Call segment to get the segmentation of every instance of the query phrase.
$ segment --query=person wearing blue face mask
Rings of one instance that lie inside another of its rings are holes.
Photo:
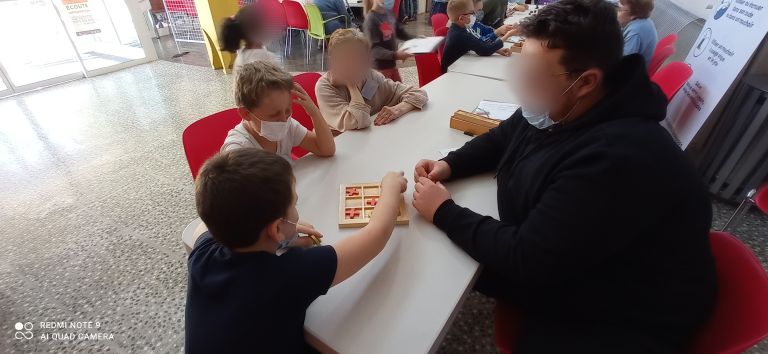
[[[457,245],[483,266],[474,288],[487,296],[518,308],[523,330],[517,333],[516,353],[668,353],[683,352],[696,329],[708,319],[715,300],[717,284],[708,235],[713,214],[706,188],[692,163],[659,123],[666,117],[667,99],[659,87],[649,79],[642,55],[623,56],[623,39],[613,5],[603,0],[563,0],[545,7],[519,25],[522,33],[527,39],[520,54],[511,61],[512,101],[523,107],[488,132],[469,141],[440,161],[422,160],[415,166],[413,204],[421,216],[443,231]],[[496,174],[498,218],[477,213],[451,200],[450,181],[484,173]]]
[[[395,17],[393,10],[394,0],[364,0],[364,5],[365,9],[371,9],[367,13],[363,27],[365,33],[371,44],[371,55],[373,59],[373,68],[380,72],[386,77],[397,82],[402,82],[397,65],[397,60],[404,61],[414,55],[398,49],[398,39],[403,40],[407,40],[413,38],[403,27]]]
[[[510,25],[502,25],[495,29],[483,23],[484,15],[484,0],[473,0],[475,12],[475,21],[470,29],[476,37],[486,42],[494,42],[496,39],[505,35],[510,31],[517,31],[516,30],[516,26]],[[516,32],[512,32],[512,36],[516,34]]]

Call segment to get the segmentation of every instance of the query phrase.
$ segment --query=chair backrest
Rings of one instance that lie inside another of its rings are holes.
[[[434,36],[444,36],[440,34],[438,34],[438,29],[445,28],[447,33],[447,27],[446,27],[448,20],[449,19],[447,15],[443,13],[437,13],[431,16],[431,24]]]
[[[309,28],[308,16],[307,15],[302,4],[296,1],[292,0],[286,0],[281,4],[284,8],[286,16],[287,26],[288,27],[293,29],[308,30]]]
[[[690,352],[691,354],[732,353],[741,353],[768,336],[768,286],[768,275],[750,249],[735,237],[725,232],[714,231],[710,232],[710,243],[716,263],[718,286],[717,300],[714,311],[709,321],[696,337]]]
[[[693,71],[689,65],[683,62],[671,62],[658,70],[650,79],[658,85],[659,85],[662,90],[670,101],[679,90],[687,81],[692,76]]]
[[[660,50],[662,48],[669,46],[675,46],[676,42],[678,38],[677,34],[673,33],[672,33],[659,40],[657,43],[656,47],[654,51],[654,54]]]
[[[309,26],[308,33],[310,37],[317,39],[325,39],[325,31],[323,19],[320,10],[315,4],[307,3],[304,6],[307,15]]]
[[[263,18],[265,22],[264,25],[266,30],[275,32],[284,31],[287,23],[285,10],[282,4],[279,0],[259,0],[254,5],[264,14]]]
[[[658,70],[667,59],[675,53],[675,49],[674,46],[667,46],[662,48],[655,51],[652,57],[648,67],[648,75],[651,76]]]
[[[205,161],[219,151],[230,129],[237,125],[242,120],[236,108],[219,112],[203,118],[189,125],[184,131],[182,135],[182,140],[186,157],[193,179],[196,179],[199,169]]]
[[[758,209],[760,209],[763,213],[768,214],[768,184],[764,184],[763,186],[759,187],[756,193],[753,198]]]
[[[440,63],[440,58],[438,53],[426,53],[424,54],[419,54],[415,55],[415,58],[419,82],[419,86],[422,87],[442,75]]]
[[[313,72],[299,74],[294,76],[294,81],[302,87],[308,94],[315,104],[317,104],[315,89],[316,84],[320,78],[321,74]],[[313,130],[313,124],[311,118],[307,113],[302,106],[296,103],[292,103],[292,117],[309,130]],[[297,159],[306,155],[309,151],[297,146],[292,149],[292,158]]]
[[[443,36],[443,37],[447,36],[448,32],[448,27],[443,26],[433,31],[434,35],[437,36]]]

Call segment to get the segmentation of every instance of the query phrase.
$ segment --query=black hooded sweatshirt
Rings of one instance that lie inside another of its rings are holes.
[[[488,133],[475,138],[443,159],[451,168],[451,180],[486,172],[496,172],[499,220],[475,213],[448,200],[434,214],[434,224],[484,267],[480,279],[493,288],[485,291],[498,299],[518,305],[523,315],[516,353],[671,353],[683,351],[696,327],[708,318],[716,291],[715,270],[708,239],[712,213],[706,189],[688,159],[658,122],[665,118],[667,101],[658,86],[650,81],[641,55],[626,56],[606,77],[607,96],[581,116],[565,124],[541,130],[529,125],[519,111]]]

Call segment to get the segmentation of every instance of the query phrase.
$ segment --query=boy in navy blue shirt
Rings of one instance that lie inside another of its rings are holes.
[[[441,60],[441,68],[443,72],[447,72],[448,67],[470,50],[481,56],[489,56],[495,53],[506,56],[510,55],[510,48],[503,48],[503,42],[512,35],[512,31],[507,31],[502,37],[485,40],[482,39],[480,35],[472,30],[477,20],[475,12],[474,5],[472,0],[450,0],[448,4],[448,14],[449,18],[452,22],[447,35],[442,59]]]
[[[330,288],[354,274],[378,254],[386,244],[393,229],[402,192],[407,188],[402,172],[390,172],[382,179],[380,196],[369,224],[355,234],[330,246],[305,247],[313,243],[310,237],[298,237],[298,216],[292,171],[289,163],[278,155],[255,148],[244,148],[224,152],[208,160],[202,168],[196,182],[196,203],[198,212],[208,229],[197,240],[188,260],[189,277],[185,321],[185,348],[187,353],[298,353],[311,351],[304,339],[303,326],[307,307]],[[287,249],[283,254],[277,255],[278,249]],[[312,229],[310,233],[320,235]]]

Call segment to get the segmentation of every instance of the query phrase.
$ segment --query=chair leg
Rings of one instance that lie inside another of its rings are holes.
[[[720,231],[726,231],[729,227],[729,226],[734,228],[737,227],[741,219],[746,212],[752,205],[754,203],[752,199],[752,195],[754,194],[754,189],[747,195],[733,214],[725,224]]]
[[[286,27],[285,50],[284,48],[285,57],[287,58],[289,54],[289,47],[290,29]]]
[[[305,31],[307,30],[303,31],[304,37],[302,37],[303,41],[304,41],[304,45],[306,49],[305,60],[305,64],[309,64],[309,58],[310,60],[309,53],[309,44],[308,46],[309,41],[309,37],[307,31]]]
[[[322,43],[321,63],[321,71],[324,71],[324,62],[325,44],[325,40],[324,38],[320,40]]]

